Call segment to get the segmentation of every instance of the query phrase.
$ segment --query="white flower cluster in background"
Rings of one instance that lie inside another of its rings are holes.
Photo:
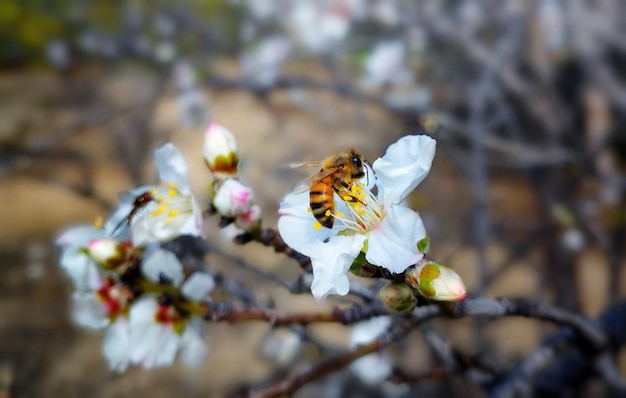
[[[203,316],[211,292],[215,284],[213,278],[201,269],[186,270],[175,254],[165,249],[162,245],[183,236],[202,238],[204,215],[190,187],[187,166],[181,152],[170,142],[154,152],[160,184],[140,186],[125,194],[109,219],[90,226],[78,226],[63,232],[55,242],[62,248],[60,263],[74,283],[73,306],[73,319],[80,326],[96,330],[105,330],[103,353],[113,371],[123,372],[130,365],[141,365],[146,368],[170,365],[177,356],[187,365],[196,366],[203,362],[209,352],[203,337]],[[230,130],[212,121],[206,130],[202,156],[214,179],[210,206],[221,218],[220,226],[230,224],[241,233],[257,230],[260,226],[261,210],[255,203],[253,190],[239,181],[237,174],[238,156],[236,140]]]
[[[122,200],[110,219],[99,226],[78,226],[63,232],[56,240],[62,251],[60,263],[72,280],[75,288],[73,296],[73,318],[78,325],[95,330],[105,330],[103,354],[112,370],[122,372],[130,365],[141,365],[146,368],[169,365],[179,356],[186,365],[195,366],[203,362],[208,352],[203,336],[203,327],[199,316],[214,284],[213,278],[206,273],[198,271],[185,274],[183,266],[174,254],[161,248],[160,244],[184,235],[203,236],[202,213],[189,187],[186,164],[179,150],[171,144],[167,144],[156,151],[155,156],[161,184],[136,188]]]

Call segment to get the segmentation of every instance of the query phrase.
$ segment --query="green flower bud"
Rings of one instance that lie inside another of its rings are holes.
[[[390,282],[379,291],[379,296],[382,302],[391,310],[401,314],[407,314],[415,307],[417,300],[413,292],[406,284],[402,283]]]
[[[428,299],[439,301],[461,301],[465,299],[466,295],[466,288],[460,276],[453,270],[445,266],[430,260],[422,260],[417,263],[413,269],[407,271],[405,279],[407,284],[415,289],[419,294]]]

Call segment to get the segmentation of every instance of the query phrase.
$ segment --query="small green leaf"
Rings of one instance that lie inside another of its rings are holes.
[[[417,244],[417,250],[423,253],[428,253],[429,249],[429,238],[430,237],[426,236],[424,238],[420,240]]]
[[[362,250],[357,257],[355,259],[350,267],[350,272],[355,273],[353,274],[359,275],[361,270],[367,262],[365,258],[365,254]]]

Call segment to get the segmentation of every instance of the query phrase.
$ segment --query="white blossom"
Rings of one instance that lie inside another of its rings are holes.
[[[353,362],[350,366],[350,370],[360,379],[365,383],[370,384],[377,384],[388,378],[391,373],[392,369],[391,361],[387,354],[380,352],[376,352],[362,357]],[[360,345],[371,343],[387,330],[391,322],[390,316],[380,316],[355,324],[352,328],[350,340],[350,348],[354,349]]]
[[[182,235],[202,236],[203,232],[202,227],[203,219],[201,210],[192,194],[187,175],[187,167],[180,151],[173,144],[168,143],[156,151],[155,154],[159,178],[163,185],[155,186],[147,186],[138,188],[132,191],[137,196],[145,192],[149,193],[152,199],[146,203],[144,208],[137,212],[130,221],[133,245],[139,246],[172,240]],[[132,210],[132,201],[127,201],[120,205],[120,211],[130,214]]]
[[[310,211],[308,192],[288,194],[280,205],[278,228],[283,239],[290,247],[311,258],[314,275],[312,291],[319,300],[329,293],[346,294],[349,288],[346,272],[361,251],[365,253],[366,260],[372,264],[386,268],[395,273],[400,273],[423,258],[423,253],[418,250],[417,243],[427,236],[421,219],[416,212],[404,206],[404,201],[409,193],[425,178],[431,166],[435,151],[435,141],[428,136],[407,136],[390,146],[384,156],[375,161],[372,167],[376,175],[377,197],[361,183],[351,185],[350,196],[358,200],[343,201],[335,194],[336,211],[333,228],[321,228]]]

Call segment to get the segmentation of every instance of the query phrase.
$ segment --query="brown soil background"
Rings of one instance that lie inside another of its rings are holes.
[[[119,194],[131,188],[131,178],[115,157],[110,134],[133,134],[124,115],[73,134],[50,152],[73,150],[86,156],[88,167],[84,169],[63,155],[17,159],[11,170],[0,178],[0,384],[6,397],[199,397],[218,396],[242,382],[264,381],[275,366],[261,355],[260,347],[270,327],[264,324],[208,325],[207,338],[212,353],[203,367],[192,371],[179,365],[152,371],[132,369],[121,375],[111,374],[100,354],[102,337],[97,333],[81,330],[71,324],[68,307],[71,285],[57,264],[58,252],[51,244],[57,232],[80,223],[89,223],[107,210],[101,203],[74,193],[67,185],[80,185],[88,178],[97,194],[113,205]],[[309,110],[295,108],[283,92],[271,96],[272,109],[249,94],[239,92],[207,93],[214,119],[230,128],[238,137],[242,159],[241,174],[253,188],[264,211],[264,225],[275,226],[278,201],[303,175],[280,166],[295,160],[319,158],[348,147],[356,147],[371,161],[382,154],[387,145],[406,133],[383,112],[321,93],[311,94]],[[89,70],[65,77],[38,70],[0,75],[0,95],[5,99],[0,109],[0,140],[14,140],[19,131],[28,131],[23,140],[34,145],[79,122],[90,108],[66,99],[67,91],[89,89],[111,107],[123,107],[151,99],[157,82],[145,76],[140,68],[130,66]],[[432,257],[453,267],[462,275],[470,290],[476,283],[476,249],[461,244],[466,223],[463,218],[472,202],[469,182],[447,158],[445,152],[439,150],[430,175],[411,200],[422,214],[431,237]],[[257,245],[235,246],[222,239],[214,219],[205,222],[210,241],[224,252],[209,254],[208,262],[233,277],[245,281],[258,296],[274,298],[279,309],[305,311],[328,309],[343,300],[329,300],[321,306],[306,295],[296,296],[233,266],[223,254],[235,255],[258,267],[293,280],[298,274],[297,264]],[[211,179],[201,160],[202,129],[181,129],[174,97],[169,89],[158,101],[149,120],[153,134],[152,149],[169,139],[185,152],[195,190],[202,201]],[[518,359],[538,344],[542,336],[553,329],[548,325],[524,319],[509,319],[488,324],[480,337],[490,343],[496,355],[503,360]],[[507,172],[491,176],[489,209],[493,220],[537,220],[536,204],[524,178]],[[605,307],[608,282],[607,261],[603,253],[592,249],[577,257],[575,268],[581,291],[585,314],[595,316]],[[551,297],[545,290],[538,253],[531,253],[505,272],[486,292],[487,296]],[[409,370],[426,370],[432,364],[419,332],[414,332],[403,347],[397,349],[402,364]],[[474,353],[476,337],[469,320],[437,322],[434,326],[457,346]],[[339,348],[346,348],[348,328],[340,326],[312,328],[319,339]],[[494,243],[488,247],[489,264],[498,264],[506,255],[506,248]],[[319,396],[321,382],[298,393],[298,397]],[[154,167],[148,162],[143,169],[146,183],[154,180]]]

